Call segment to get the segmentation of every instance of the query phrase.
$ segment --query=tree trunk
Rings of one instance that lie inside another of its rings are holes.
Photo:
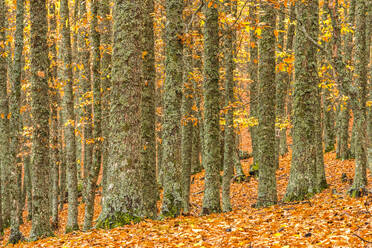
[[[156,150],[155,127],[155,120],[156,116],[155,111],[155,50],[154,23],[154,16],[151,14],[154,13],[154,0],[145,0],[142,5],[143,19],[143,25],[142,50],[147,52],[143,53],[142,62],[142,73],[143,77],[142,88],[141,111],[141,137],[142,141],[141,162],[141,167],[143,171],[143,179],[144,184],[143,189],[143,210],[142,215],[148,218],[155,218],[157,214],[157,207],[158,189],[156,179]]]
[[[32,119],[34,127],[33,128],[32,181],[33,191],[32,189],[33,204],[32,227],[29,239],[34,240],[46,237],[53,235],[52,234],[49,216],[49,202],[48,195],[50,178],[49,155],[49,115],[48,72],[49,66],[47,36],[48,28],[46,1],[35,0],[31,0],[30,4],[31,18],[31,70],[32,74],[31,89],[31,99],[32,97],[31,109]]]
[[[288,71],[281,71],[277,69],[281,67],[277,67],[276,82],[276,120],[280,123],[280,127],[277,127],[279,136],[276,139],[276,156],[285,156],[288,152],[286,133],[287,129],[285,125],[287,120],[286,109],[286,99],[288,88],[288,84],[287,80],[288,76]],[[282,54],[285,50],[284,44],[285,24],[285,17],[284,13],[285,7],[283,3],[280,8],[281,12],[279,14],[278,24],[277,29],[278,27],[278,32],[277,53]],[[278,56],[277,64],[284,63],[284,57]]]
[[[56,49],[57,39],[57,28],[56,11],[56,7],[54,2],[49,2],[49,13],[50,17],[49,26],[49,40],[51,41],[51,45],[49,47],[49,53],[51,57],[50,65],[49,70],[49,80],[50,102],[50,117],[51,121],[50,132],[50,151],[51,173],[51,188],[50,192],[51,198],[51,208],[52,228],[56,230],[59,224],[58,212],[59,180],[59,174],[58,167],[59,169],[60,158],[58,138],[58,131],[59,127],[58,120],[59,95],[57,81],[57,53]]]
[[[94,213],[94,206],[98,177],[101,166],[102,148],[102,142],[101,115],[102,113],[101,102],[100,57],[100,36],[98,32],[98,0],[93,0],[91,3],[91,11],[92,17],[90,27],[91,42],[92,62],[93,101],[93,124],[94,126],[92,140],[93,138],[92,162],[91,167],[87,169],[88,171],[87,177],[86,196],[84,222],[83,230],[88,230],[92,228],[93,217]],[[92,129],[91,123],[90,125]]]
[[[61,52],[63,64],[63,75],[62,80],[64,87],[63,104],[62,102],[63,114],[64,135],[66,150],[66,177],[68,196],[68,215],[66,227],[65,229],[66,233],[79,229],[77,218],[78,216],[78,203],[76,158],[75,135],[74,133],[75,129],[75,123],[73,89],[73,77],[71,65],[72,61],[70,30],[69,13],[68,0],[61,0],[60,7],[62,38]]]
[[[249,67],[248,72],[249,70],[249,76],[251,81],[250,84],[249,94],[250,96],[250,102],[249,106],[250,110],[250,117],[257,119],[258,117],[258,42],[257,44],[258,38],[256,32],[258,26],[257,19],[257,10],[256,1],[251,1],[249,9],[249,20],[252,27],[254,27],[250,31],[250,45],[249,50],[250,54]],[[252,168],[257,168],[258,164],[258,145],[257,130],[257,126],[250,126],[250,134],[252,150],[253,163],[250,168],[250,173],[255,173]]]
[[[205,15],[204,38],[204,83],[203,85],[204,95],[204,158],[203,165],[205,169],[205,187],[203,201],[202,214],[204,215],[219,212],[221,211],[220,200],[220,173],[221,163],[219,115],[220,98],[219,85],[219,63],[218,59],[219,47],[219,39],[218,32],[219,28],[218,21],[218,2],[213,2],[212,6],[204,6]]]
[[[143,205],[142,195],[144,184],[140,179],[142,170],[141,165],[141,152],[143,148],[141,146],[141,111],[140,107],[142,83],[141,71],[142,39],[142,32],[139,31],[143,22],[140,10],[142,4],[138,1],[124,0],[115,0],[113,13],[114,29],[114,37],[112,61],[113,61],[112,76],[110,120],[110,128],[109,151],[107,171],[107,190],[104,198],[101,215],[96,226],[99,228],[111,228],[139,221]]]
[[[0,142],[1,184],[1,206],[2,210],[1,214],[2,222],[2,228],[8,227],[10,218],[10,202],[9,179],[9,121],[7,117],[8,115],[8,107],[7,84],[7,57],[3,56],[0,56]],[[6,5],[5,0],[0,0],[0,26],[5,28],[0,29],[0,43],[5,44],[6,40],[6,31],[7,23],[6,14],[8,10]],[[6,46],[0,46],[0,54],[6,54]]]
[[[187,33],[185,34],[186,40],[183,51],[184,67],[183,75],[182,106],[181,134],[181,140],[182,172],[182,183],[183,205],[183,213],[189,213],[190,193],[190,179],[192,163],[193,133],[192,107],[193,103],[193,92],[192,69],[193,62],[192,49],[192,33],[186,30]],[[184,23],[187,25],[191,21],[192,13],[192,4],[189,0],[187,2],[185,13]]]
[[[228,22],[225,27],[223,41],[225,76],[225,104],[224,108],[228,110],[225,115],[226,125],[225,123],[224,152],[223,170],[222,187],[222,209],[224,212],[228,212],[232,210],[230,198],[230,186],[234,171],[234,151],[236,148],[235,142],[234,121],[234,110],[233,103],[235,102],[234,89],[234,75],[235,65],[234,61],[236,45],[235,46],[236,36],[234,27],[230,27]],[[236,3],[229,0],[224,2],[224,11],[226,16],[236,16]]]
[[[84,180],[85,190],[83,190],[83,198],[85,202],[88,196],[89,173],[92,167],[92,156],[94,143],[92,123],[92,102],[93,98],[91,81],[90,58],[89,32],[88,25],[87,4],[85,0],[81,0],[79,9],[80,11],[79,18],[80,16],[80,25],[78,39],[79,50],[78,55],[79,60],[81,68],[79,80],[79,85],[80,103],[83,131],[83,145],[84,147],[83,162]]]
[[[367,81],[367,67],[368,63],[367,59],[366,36],[366,15],[367,9],[365,0],[358,0],[356,3],[356,7],[355,11],[356,19],[355,42],[356,46],[355,47],[355,84],[357,87],[357,99],[354,99],[353,109],[355,130],[355,173],[353,183],[349,192],[352,196],[359,196],[364,193],[365,188],[367,184],[367,177],[366,170],[367,166],[366,147],[366,112]]]
[[[102,195],[105,195],[107,183],[107,171],[109,135],[110,125],[109,125],[110,101],[111,73],[111,53],[109,49],[112,44],[112,33],[110,11],[110,0],[101,0],[99,8],[99,15],[102,19],[100,26],[100,46],[104,48],[102,52],[101,62],[100,67],[101,76],[102,98],[102,133],[103,137],[102,158],[102,179],[101,183],[102,187]]]
[[[21,150],[20,138],[22,127],[22,122],[20,114],[21,98],[21,93],[22,55],[23,47],[24,43],[23,39],[24,17],[24,0],[17,0],[17,8],[15,42],[14,59],[11,74],[11,91],[9,100],[10,126],[10,143],[9,147],[10,159],[10,184],[12,208],[11,213],[11,233],[9,239],[9,243],[13,244],[17,243],[23,239],[23,234],[19,231],[20,223],[20,216],[22,213],[20,201],[21,193],[20,180],[23,178],[19,178],[18,174],[20,169],[20,159],[17,155]],[[34,128],[34,136],[37,132],[37,128]],[[46,196],[47,200],[48,196]],[[34,197],[33,200],[35,202]]]
[[[164,216],[177,216],[181,213],[183,200],[182,195],[182,188],[181,183],[182,175],[181,152],[181,114],[183,63],[183,49],[181,37],[183,36],[183,25],[182,14],[184,6],[183,0],[166,0],[166,15],[167,19],[166,32],[166,63],[165,67],[166,73],[164,92],[164,113],[162,131],[162,164],[164,176],[163,181],[163,189],[164,189],[161,213]]]
[[[261,38],[259,40],[259,47],[258,86],[258,91],[259,103],[258,116],[259,124],[258,128],[259,166],[258,191],[258,197],[256,207],[266,207],[277,203],[276,176],[275,172],[278,165],[275,144],[275,97],[276,93],[275,80],[275,34],[274,34],[276,19],[274,8],[271,3],[261,2],[260,7],[263,11],[259,18],[261,23],[266,23],[266,26],[262,30]]]
[[[290,201],[302,200],[311,196],[319,191],[317,187],[317,168],[316,164],[317,158],[318,142],[314,141],[314,136],[317,135],[316,131],[318,123],[317,123],[318,92],[317,71],[316,64],[317,48],[307,39],[302,31],[301,27],[305,28],[311,37],[318,37],[318,0],[307,3],[296,2],[296,14],[297,20],[302,24],[296,26],[296,32],[294,48],[295,52],[295,79],[293,97],[293,127],[292,131],[293,135],[293,150],[290,176],[285,197],[285,200]]]

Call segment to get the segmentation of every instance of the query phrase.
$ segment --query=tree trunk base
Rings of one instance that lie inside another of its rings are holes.
[[[128,213],[116,212],[116,213],[100,217],[95,227],[97,228],[104,229],[111,229],[122,226],[140,222],[142,219],[141,217]]]

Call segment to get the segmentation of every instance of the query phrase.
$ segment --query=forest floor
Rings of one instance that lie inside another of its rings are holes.
[[[198,216],[201,211],[204,182],[204,176],[203,172],[193,176],[191,190],[191,199],[192,207],[191,216],[186,216],[160,221],[148,220],[135,224],[109,230],[93,230],[89,232],[76,232],[68,234],[63,233],[67,215],[67,205],[60,215],[61,226],[54,237],[49,238],[30,243],[25,242],[11,247],[140,247],[283,247],[372,247],[372,194],[356,199],[350,198],[346,193],[350,186],[354,172],[354,160],[342,161],[336,160],[335,152],[325,154],[325,166],[329,188],[323,192],[306,201],[293,203],[281,203],[269,208],[259,209],[251,208],[257,197],[257,180],[253,177],[247,182],[232,184],[232,203],[234,211],[228,213],[214,214],[207,216]],[[277,184],[279,200],[284,196],[289,177],[291,154],[280,158],[280,167],[277,172]],[[20,229],[26,237],[31,229],[31,224],[28,220]],[[244,172],[248,174],[251,159],[243,161]],[[79,222],[83,223],[83,205],[80,205]],[[8,229],[1,244],[5,245],[8,239],[9,231]],[[97,218],[100,211],[98,196],[95,215]],[[369,172],[369,191],[372,190],[372,176]],[[342,173],[346,173],[348,180],[342,181]]]

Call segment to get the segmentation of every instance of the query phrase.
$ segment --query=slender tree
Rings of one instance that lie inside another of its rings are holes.
[[[84,147],[83,154],[84,181],[85,189],[83,193],[85,202],[89,193],[87,192],[89,181],[89,173],[92,167],[92,157],[94,142],[93,136],[92,115],[92,100],[93,96],[92,91],[91,72],[90,67],[90,54],[89,33],[88,22],[87,5],[86,0],[80,0],[79,13],[80,20],[80,24],[78,36],[78,42],[79,50],[78,55],[79,63],[81,67],[79,78],[79,87],[81,115],[83,127],[83,143]]]
[[[220,178],[221,158],[220,147],[219,108],[220,99],[219,84],[219,67],[218,54],[219,50],[218,23],[218,8],[219,2],[212,0],[208,0],[204,8],[205,15],[204,38],[204,84],[203,86],[204,96],[204,158],[203,165],[205,169],[205,187],[203,201],[202,214],[209,214],[221,211],[220,200]]]
[[[62,80],[64,87],[64,91],[62,104],[63,112],[64,139],[66,152],[66,176],[68,196],[68,217],[66,227],[66,233],[79,229],[77,218],[78,216],[78,201],[77,182],[76,161],[75,138],[74,133],[75,127],[75,123],[73,89],[72,58],[70,32],[69,11],[68,0],[61,0],[60,5],[60,12],[61,20],[60,20],[62,36],[61,52],[62,56],[63,70]]]
[[[288,72],[278,70],[276,77],[276,119],[281,125],[279,129],[279,134],[276,140],[277,143],[276,148],[277,149],[276,154],[282,156],[286,155],[288,151],[286,134],[287,128],[284,126],[287,120],[286,111],[286,98],[288,91],[288,81],[287,83]],[[279,53],[277,64],[283,63],[283,60],[285,57],[283,53],[285,50],[284,42],[285,30],[285,8],[284,4],[280,4],[280,11],[278,15],[278,22],[277,26],[278,32],[277,53]],[[278,65],[277,69],[281,68]]]
[[[184,212],[189,213],[190,190],[190,177],[192,164],[192,153],[193,131],[192,111],[193,99],[193,93],[192,68],[193,63],[192,50],[192,38],[190,30],[186,30],[186,40],[183,51],[184,55],[183,87],[182,104],[182,125],[181,129],[182,137],[181,149],[182,155],[182,168],[183,170],[182,175],[183,207]],[[187,1],[185,11],[185,16],[184,21],[187,26],[189,22],[190,23],[192,15],[192,3],[189,1]]]
[[[103,0],[99,2],[99,16],[102,18],[99,24],[100,36],[100,46],[104,48],[102,52],[100,63],[101,85],[103,91],[101,101],[102,99],[102,124],[101,122],[102,130],[103,141],[102,156],[102,188],[103,194],[104,196],[106,191],[107,173],[108,151],[109,129],[109,123],[110,103],[109,99],[110,97],[109,90],[111,86],[111,54],[110,50],[112,43],[112,30],[111,26],[110,5],[110,0]]]
[[[225,123],[224,142],[224,156],[223,167],[222,190],[222,209],[224,212],[228,212],[232,210],[230,199],[230,186],[234,171],[234,150],[236,149],[235,144],[234,121],[234,115],[233,117],[234,110],[233,103],[235,102],[234,91],[234,76],[235,62],[234,64],[235,46],[234,42],[236,38],[234,27],[230,27],[233,24],[225,23],[225,34],[223,43],[224,55],[225,79],[225,104],[224,108],[228,110],[225,115],[226,125]],[[226,16],[235,16],[236,14],[233,7],[234,3],[231,1],[224,1],[224,11]]]
[[[93,123],[94,127],[92,135],[93,135],[93,140],[92,161],[91,166],[87,168],[86,191],[84,225],[83,229],[88,230],[92,228],[94,210],[94,206],[98,177],[101,166],[102,148],[102,132],[101,125],[102,111],[101,102],[100,57],[100,36],[98,30],[98,0],[93,0],[91,3],[91,11],[92,17],[90,27],[90,35],[92,60],[93,106]]]
[[[54,1],[49,1],[49,13],[50,17],[49,24],[49,38],[50,42],[49,49],[50,64],[49,69],[49,77],[50,111],[50,117],[51,121],[50,130],[50,144],[51,182],[52,186],[51,193],[51,211],[52,225],[53,229],[57,229],[59,223],[58,212],[59,180],[59,170],[60,158],[58,138],[58,131],[59,127],[58,118],[59,96],[57,81],[57,53],[56,49],[57,37],[57,33],[56,6]]]
[[[2,210],[1,214],[2,224],[2,228],[6,228],[9,224],[10,214],[10,203],[9,196],[10,198],[9,185],[9,121],[7,117],[9,109],[8,108],[7,81],[7,65],[6,46],[2,45],[0,48],[0,116],[0,142],[1,184],[1,197]],[[2,27],[0,30],[0,43],[5,44],[6,40],[6,31],[7,23],[6,19],[7,7],[4,0],[0,0],[0,26]]]
[[[258,118],[258,46],[257,42],[258,40],[256,30],[258,26],[256,13],[257,11],[256,1],[251,1],[249,8],[249,19],[251,27],[250,34],[250,44],[249,48],[250,58],[248,65],[248,71],[250,79],[250,89],[249,87],[250,102],[249,107],[250,117]],[[257,169],[258,161],[258,150],[257,127],[253,125],[250,129],[250,133],[252,148],[253,163],[250,168],[250,173],[254,173]]]

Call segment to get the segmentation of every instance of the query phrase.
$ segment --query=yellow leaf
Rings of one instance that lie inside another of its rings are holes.
[[[272,236],[279,237],[283,235],[280,233],[276,233]]]

